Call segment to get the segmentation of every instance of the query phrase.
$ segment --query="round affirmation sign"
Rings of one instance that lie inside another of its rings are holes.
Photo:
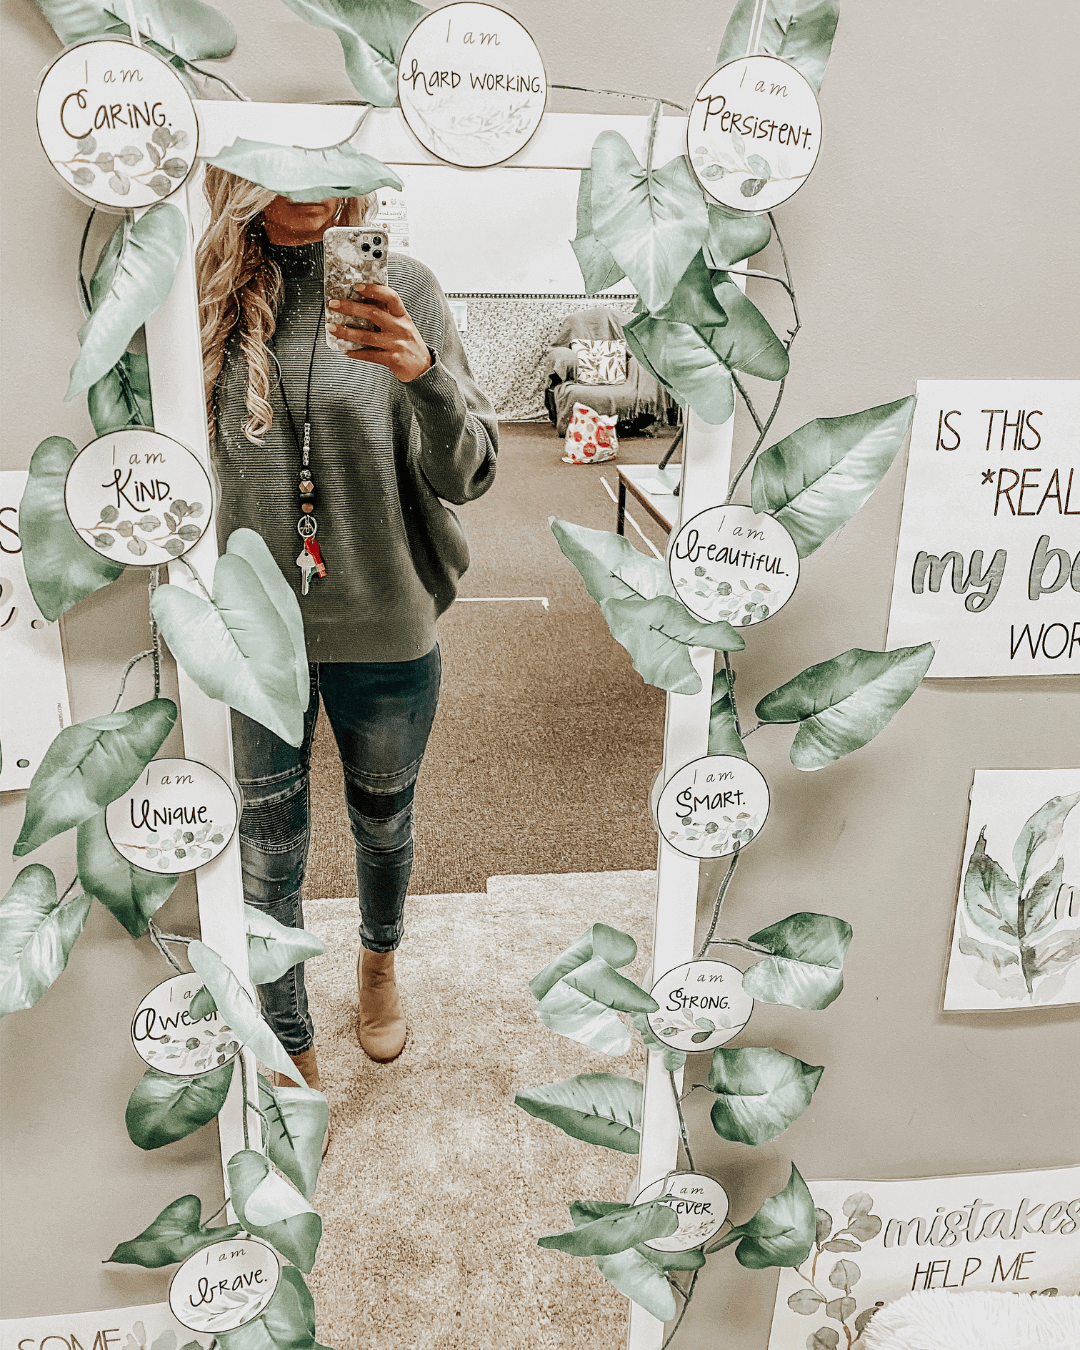
[[[131,1036],[134,1049],[148,1065],[161,1073],[178,1076],[196,1076],[210,1072],[228,1062],[239,1052],[240,1043],[217,1011],[196,1020],[189,1015],[190,1002],[203,986],[202,978],[193,972],[172,977],[151,990],[140,1004],[132,1020]]]
[[[656,981],[650,992],[659,1005],[658,1011],[646,1015],[652,1032],[663,1044],[686,1053],[711,1050],[731,1039],[745,1026],[753,1009],[753,999],[743,989],[742,974],[737,968],[722,962],[702,960],[686,963],[667,972]]]
[[[183,1326],[200,1333],[218,1334],[244,1326],[260,1315],[273,1296],[280,1278],[280,1266],[277,1255],[270,1246],[253,1238],[235,1238],[213,1243],[190,1256],[177,1270],[170,1285],[169,1302],[172,1313]]]
[[[814,169],[821,142],[821,117],[814,89],[797,69],[775,56],[757,55],[736,59],[716,69],[700,87],[691,108],[687,126],[687,150],[692,169],[706,197],[730,209],[757,213],[766,212],[791,197]]]
[[[640,1204],[662,1197],[675,1212],[679,1221],[678,1230],[666,1237],[647,1240],[644,1245],[656,1250],[673,1252],[691,1250],[710,1240],[721,1228],[728,1214],[729,1200],[725,1189],[713,1177],[693,1172],[677,1172],[659,1179],[643,1189],[634,1202]]]
[[[697,759],[679,769],[665,784],[657,806],[657,822],[662,837],[682,854],[700,858],[725,856],[750,843],[762,829],[768,813],[770,798],[768,785],[758,769],[747,761],[735,755],[713,755]]]
[[[80,197],[99,206],[118,210],[151,205],[178,190],[192,169],[198,149],[198,123],[193,103],[176,70],[145,47],[139,48],[127,40],[107,39],[83,42],[64,51],[45,72],[37,95],[37,129],[44,152],[65,184]]]
[[[216,772],[197,761],[185,759],[158,759],[151,761],[134,785],[105,809],[106,831],[113,845],[127,861],[144,870],[174,873],[187,873],[217,857],[228,844],[237,825],[238,805],[232,789]]]
[[[742,505],[714,506],[690,519],[677,533],[668,557],[668,570],[677,596],[694,616],[706,622],[726,621],[739,628],[759,623],[775,614],[793,594],[799,578],[799,557],[795,543],[784,526],[772,516]]]
[[[210,521],[213,489],[203,463],[186,446],[158,432],[143,428],[131,428],[106,435],[86,445],[71,463],[65,482],[65,505],[69,519],[81,539],[102,556],[127,565],[154,567],[184,554],[200,540]]]
[[[522,149],[536,131],[545,109],[548,84],[542,58],[530,34],[515,18],[495,6],[465,0],[430,11],[414,27],[400,53],[397,76],[398,98],[405,120],[420,143],[442,160],[463,167],[485,167],[501,163]]]

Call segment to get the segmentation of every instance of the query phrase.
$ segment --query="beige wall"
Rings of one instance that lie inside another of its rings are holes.
[[[800,775],[787,762],[788,731],[763,729],[752,749],[774,792],[768,845],[749,852],[727,906],[724,930],[744,933],[802,907],[843,915],[855,928],[844,995],[823,1014],[764,1006],[755,1014],[756,1039],[828,1067],[812,1108],[776,1143],[754,1151],[719,1143],[695,1108],[700,1161],[724,1180],[740,1218],[783,1181],[791,1157],[806,1176],[878,1177],[1060,1165],[1076,1159],[1076,1009],[943,1016],[938,1011],[972,769],[1075,764],[1080,728],[1076,680],[928,683],[875,744],[818,775]],[[1076,375],[1075,157],[1077,8],[1065,0],[847,2],[823,92],[824,147],[812,181],[779,213],[804,315],[777,437],[815,416],[848,412],[913,392],[916,378],[1062,378]],[[64,977],[35,1010],[4,1020],[4,1315],[135,1304],[161,1297],[168,1273],[113,1271],[98,1264],[114,1244],[181,1192],[220,1193],[213,1127],[157,1155],[139,1155],[123,1133],[123,1104],[140,1071],[125,1047],[128,1012],[160,974],[160,961],[98,909]],[[85,211],[47,171],[32,128],[33,86],[58,43],[29,0],[3,0],[4,467],[21,468],[45,434],[90,439],[83,400],[61,404],[80,324],[72,271]],[[553,81],[636,90],[685,101],[709,69],[731,5],[700,0],[513,0],[507,5],[536,35]],[[761,631],[740,668],[740,700],[747,704],[808,664],[853,646],[882,647],[901,496],[899,464],[863,512],[806,566],[797,601]],[[336,38],[302,24],[276,0],[220,0],[241,35],[227,73],[257,100],[349,99]],[[120,659],[145,645],[145,607],[137,580],[128,578],[79,606],[64,628],[76,718],[110,706]],[[713,1258],[678,1343],[680,1350],[754,1350],[764,1346],[774,1275],[742,1271],[728,1252]],[[556,93],[554,111],[636,111],[641,105]],[[74,869],[65,838],[40,851],[64,885]],[[4,800],[5,840],[17,831],[22,804]]]

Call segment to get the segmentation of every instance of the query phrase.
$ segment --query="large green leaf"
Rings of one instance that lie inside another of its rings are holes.
[[[428,10],[410,0],[284,0],[288,7],[310,24],[332,30],[341,42],[347,75],[363,100],[379,107],[393,107],[397,101],[396,68],[401,49],[412,28]]]
[[[96,432],[100,436],[131,427],[153,427],[153,414],[148,362],[144,353],[124,352],[115,366],[87,390],[88,412]]]
[[[230,1158],[227,1169],[231,1199],[239,1219],[250,1233],[269,1242],[287,1259],[306,1273],[311,1271],[322,1232],[322,1220],[297,1190],[270,1168],[270,1163],[264,1155],[253,1150],[243,1150]]]
[[[747,756],[738,731],[734,702],[727,671],[719,668],[714,674],[710,713],[708,755],[735,755],[746,760]]]
[[[1031,876],[1038,876],[1042,867],[1052,859],[1057,849],[1067,817],[1080,800],[1080,792],[1072,794],[1055,796],[1042,805],[1024,824],[1013,847],[1013,861],[1020,891],[1024,888]]]
[[[785,377],[790,369],[787,350],[758,309],[732,281],[724,280],[714,286],[716,298],[729,317],[724,328],[709,330],[710,344],[728,367],[766,380],[777,381]]]
[[[202,1224],[202,1203],[196,1195],[185,1195],[170,1203],[137,1238],[118,1244],[107,1261],[137,1265],[147,1268],[156,1268],[182,1261],[211,1243],[229,1239],[242,1230],[239,1224],[211,1228]]]
[[[84,891],[100,901],[134,938],[140,937],[147,931],[148,921],[169,897],[178,882],[178,876],[148,872],[131,864],[117,852],[109,839],[106,829],[104,811],[80,823],[77,833],[77,865],[79,880]]]
[[[795,67],[816,90],[820,89],[839,16],[839,0],[768,0],[758,52],[778,56]],[[747,54],[755,0],[739,0],[729,20],[716,61],[720,65]]]
[[[245,903],[244,907],[250,976],[254,984],[268,984],[278,979],[299,962],[321,955],[326,951],[325,943],[315,935],[301,928],[286,927],[269,915]]]
[[[516,1093],[515,1103],[530,1114],[555,1125],[572,1137],[634,1155],[639,1151],[643,1085],[635,1080],[609,1073],[591,1073]]]
[[[708,207],[708,230],[703,248],[705,262],[711,269],[724,270],[762,251],[771,239],[771,228],[767,215],[755,215],[733,216],[713,204]]]
[[[748,941],[773,953],[743,972],[743,989],[756,1000],[815,1010],[828,1007],[843,989],[843,963],[852,935],[851,925],[832,916],[801,911],[751,935]]]
[[[707,1086],[718,1095],[711,1109],[712,1126],[723,1139],[751,1145],[767,1143],[787,1129],[808,1107],[823,1072],[823,1067],[811,1066],[776,1049],[753,1047],[742,1049],[715,1049]]]
[[[624,335],[630,350],[647,369],[657,376],[682,404],[686,404],[706,422],[716,425],[726,422],[734,410],[734,396],[730,371],[702,333],[691,325],[654,319],[648,313],[641,313],[624,325]]]
[[[641,166],[628,143],[617,131],[605,131],[597,138],[592,151],[592,222],[594,237],[607,248],[636,288],[647,310],[654,311],[666,302],[704,241],[708,227],[708,209],[684,155],[649,173]]]
[[[123,712],[102,715],[63,729],[53,740],[34,775],[27,793],[24,823],[13,852],[22,857],[56,835],[99,813],[134,784],[176,723],[177,707],[170,699],[156,698]]]
[[[378,160],[357,150],[346,142],[320,149],[314,149],[249,140],[238,137],[206,162],[298,202],[320,201],[337,196],[361,196],[385,186],[400,190],[404,186],[396,173]]]
[[[65,438],[54,436],[41,441],[31,458],[27,482],[19,507],[19,528],[26,578],[35,601],[45,618],[53,621],[85,596],[107,585],[123,573],[124,566],[101,556],[80,538],[68,518],[64,502],[64,489],[67,472],[78,452],[73,443]]]
[[[651,1013],[657,1011],[659,1005],[654,998],[634,982],[619,974],[600,956],[595,956],[565,975],[560,983],[576,989],[605,1006],[627,1013]]]
[[[125,1121],[129,1138],[142,1150],[153,1150],[186,1137],[215,1118],[227,1099],[235,1062],[231,1061],[199,1077],[168,1076],[149,1067],[133,1090],[126,1109]]]
[[[271,1085],[265,1077],[259,1075],[260,1108],[264,1118],[264,1142],[270,1160],[290,1179],[309,1200],[313,1197],[321,1165],[322,1145],[328,1125],[328,1104],[324,1095],[314,1089]]]
[[[262,587],[285,625],[290,637],[295,666],[298,698],[302,709],[306,710],[309,704],[311,679],[307,657],[302,614],[294,591],[286,580],[262,536],[250,529],[240,528],[231,532],[226,545],[227,554],[240,557],[254,570]]]
[[[305,704],[300,702],[295,652],[289,630],[253,567],[241,555],[227,552],[215,565],[212,602],[170,583],[156,588],[151,610],[169,647],[181,667],[205,694],[242,712],[294,746],[301,745]]]
[[[909,397],[842,417],[814,419],[765,451],[755,463],[752,478],[752,503],[756,512],[773,512],[794,538],[800,557],[807,557],[858,511],[888,470],[909,428],[916,400]]]
[[[304,1085],[300,1073],[280,1042],[258,1012],[251,998],[232,972],[215,951],[200,941],[191,941],[187,949],[188,959],[194,970],[200,975],[218,1010],[238,1040],[249,1047],[263,1064],[284,1074],[297,1085]]]
[[[965,909],[968,919],[988,935],[1000,941],[1003,935],[1015,939],[1019,891],[1016,883],[986,851],[985,825],[980,833],[967,865],[963,885]]]
[[[914,692],[934,657],[933,644],[881,652],[853,648],[833,659],[811,667],[765,697],[757,705],[757,715],[764,722],[801,722],[791,747],[790,760],[799,770],[814,771],[865,745],[879,733]]]
[[[592,190],[592,173],[590,169],[581,170],[577,202],[576,225],[576,237],[570,241],[583,277],[586,294],[591,295],[611,287],[624,278],[625,273],[615,261],[608,249],[597,240],[593,231],[591,194]]]
[[[33,1006],[65,968],[72,948],[84,925],[91,903],[91,896],[79,894],[62,903],[58,903],[55,877],[49,868],[33,863],[19,872],[12,886],[0,902],[0,1016]]]
[[[300,1271],[294,1267],[287,1266],[282,1269],[279,1285],[267,1307],[256,1319],[233,1331],[216,1333],[221,1350],[321,1350],[315,1339],[315,1323],[314,1302]]]
[[[158,203],[128,227],[110,284],[79,331],[82,350],[73,367],[65,400],[69,400],[95,383],[109,372],[120,359],[133,335],[167,298],[187,237],[187,227],[182,213],[170,203]]]
[[[646,1248],[639,1247],[609,1255],[596,1257],[595,1262],[602,1275],[622,1293],[661,1321],[669,1321],[675,1316],[676,1306],[673,1292],[666,1277],[651,1258],[653,1254]]]
[[[551,1030],[598,1052],[614,1056],[626,1054],[631,1046],[630,1032],[614,1010],[560,980],[554,985],[537,1005],[535,1011],[539,1020]]]
[[[557,981],[595,956],[601,956],[613,969],[629,965],[637,956],[637,944],[631,936],[601,923],[594,923],[581,937],[529,981],[530,990],[537,999],[541,999]]]
[[[591,1219],[566,1232],[542,1237],[538,1241],[539,1246],[577,1256],[604,1256],[623,1251],[652,1239],[670,1236],[677,1230],[679,1221],[674,1209],[662,1200],[651,1200],[643,1204],[617,1206],[601,1217]]]
[[[789,1181],[784,1190],[767,1199],[758,1211],[746,1224],[735,1227],[704,1250],[707,1254],[737,1242],[736,1257],[745,1268],[797,1267],[809,1256],[816,1234],[816,1212],[813,1199],[801,1175],[793,1163]]]
[[[708,624],[697,621],[673,595],[662,562],[645,558],[621,537],[552,519],[551,527],[560,548],[581,574],[591,595],[596,599],[614,637],[628,650],[639,673],[650,683],[673,692],[696,693],[702,685],[690,659],[689,648],[701,646],[719,650],[740,650],[745,644],[741,636],[726,622]]]
[[[153,40],[170,51],[191,60],[210,59],[228,56],[236,46],[236,31],[226,15],[201,0],[133,0],[136,19],[140,34]],[[128,32],[125,0],[111,0],[106,4],[93,0],[35,0],[39,7],[65,45],[109,32]]]

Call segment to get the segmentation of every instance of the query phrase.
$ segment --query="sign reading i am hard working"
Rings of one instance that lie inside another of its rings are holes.
[[[125,40],[94,40],[69,48],[56,59],[43,76],[37,98],[37,130],[44,152],[66,186],[93,204],[116,210],[150,205],[177,191],[190,173],[198,149],[198,124],[192,101],[176,70],[147,49]]]
[[[448,163],[464,167],[485,167],[502,163],[524,147],[538,127],[545,108],[548,84],[542,58],[530,34],[514,17],[491,5],[466,0],[431,11],[416,24],[402,49],[398,64],[397,91],[402,112],[411,131],[426,149]]]
[[[931,677],[1080,674],[1080,381],[920,381],[912,429],[887,641],[890,648],[934,641],[936,650]]]
[[[166,758],[151,761],[134,785],[105,809],[106,830],[112,844],[127,861],[145,870],[178,874],[189,872],[217,857],[229,843],[238,821],[238,807],[232,789],[215,771],[195,760]]]

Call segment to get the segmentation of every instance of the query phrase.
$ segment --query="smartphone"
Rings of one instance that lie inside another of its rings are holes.
[[[355,285],[367,283],[388,284],[388,234],[383,227],[358,227],[346,226],[327,229],[324,234],[324,293],[326,305],[332,300],[357,300],[363,298],[354,291]],[[329,324],[370,330],[376,327],[370,321],[326,309],[326,343],[332,349],[338,351],[352,351],[363,345],[334,337],[329,331]]]

